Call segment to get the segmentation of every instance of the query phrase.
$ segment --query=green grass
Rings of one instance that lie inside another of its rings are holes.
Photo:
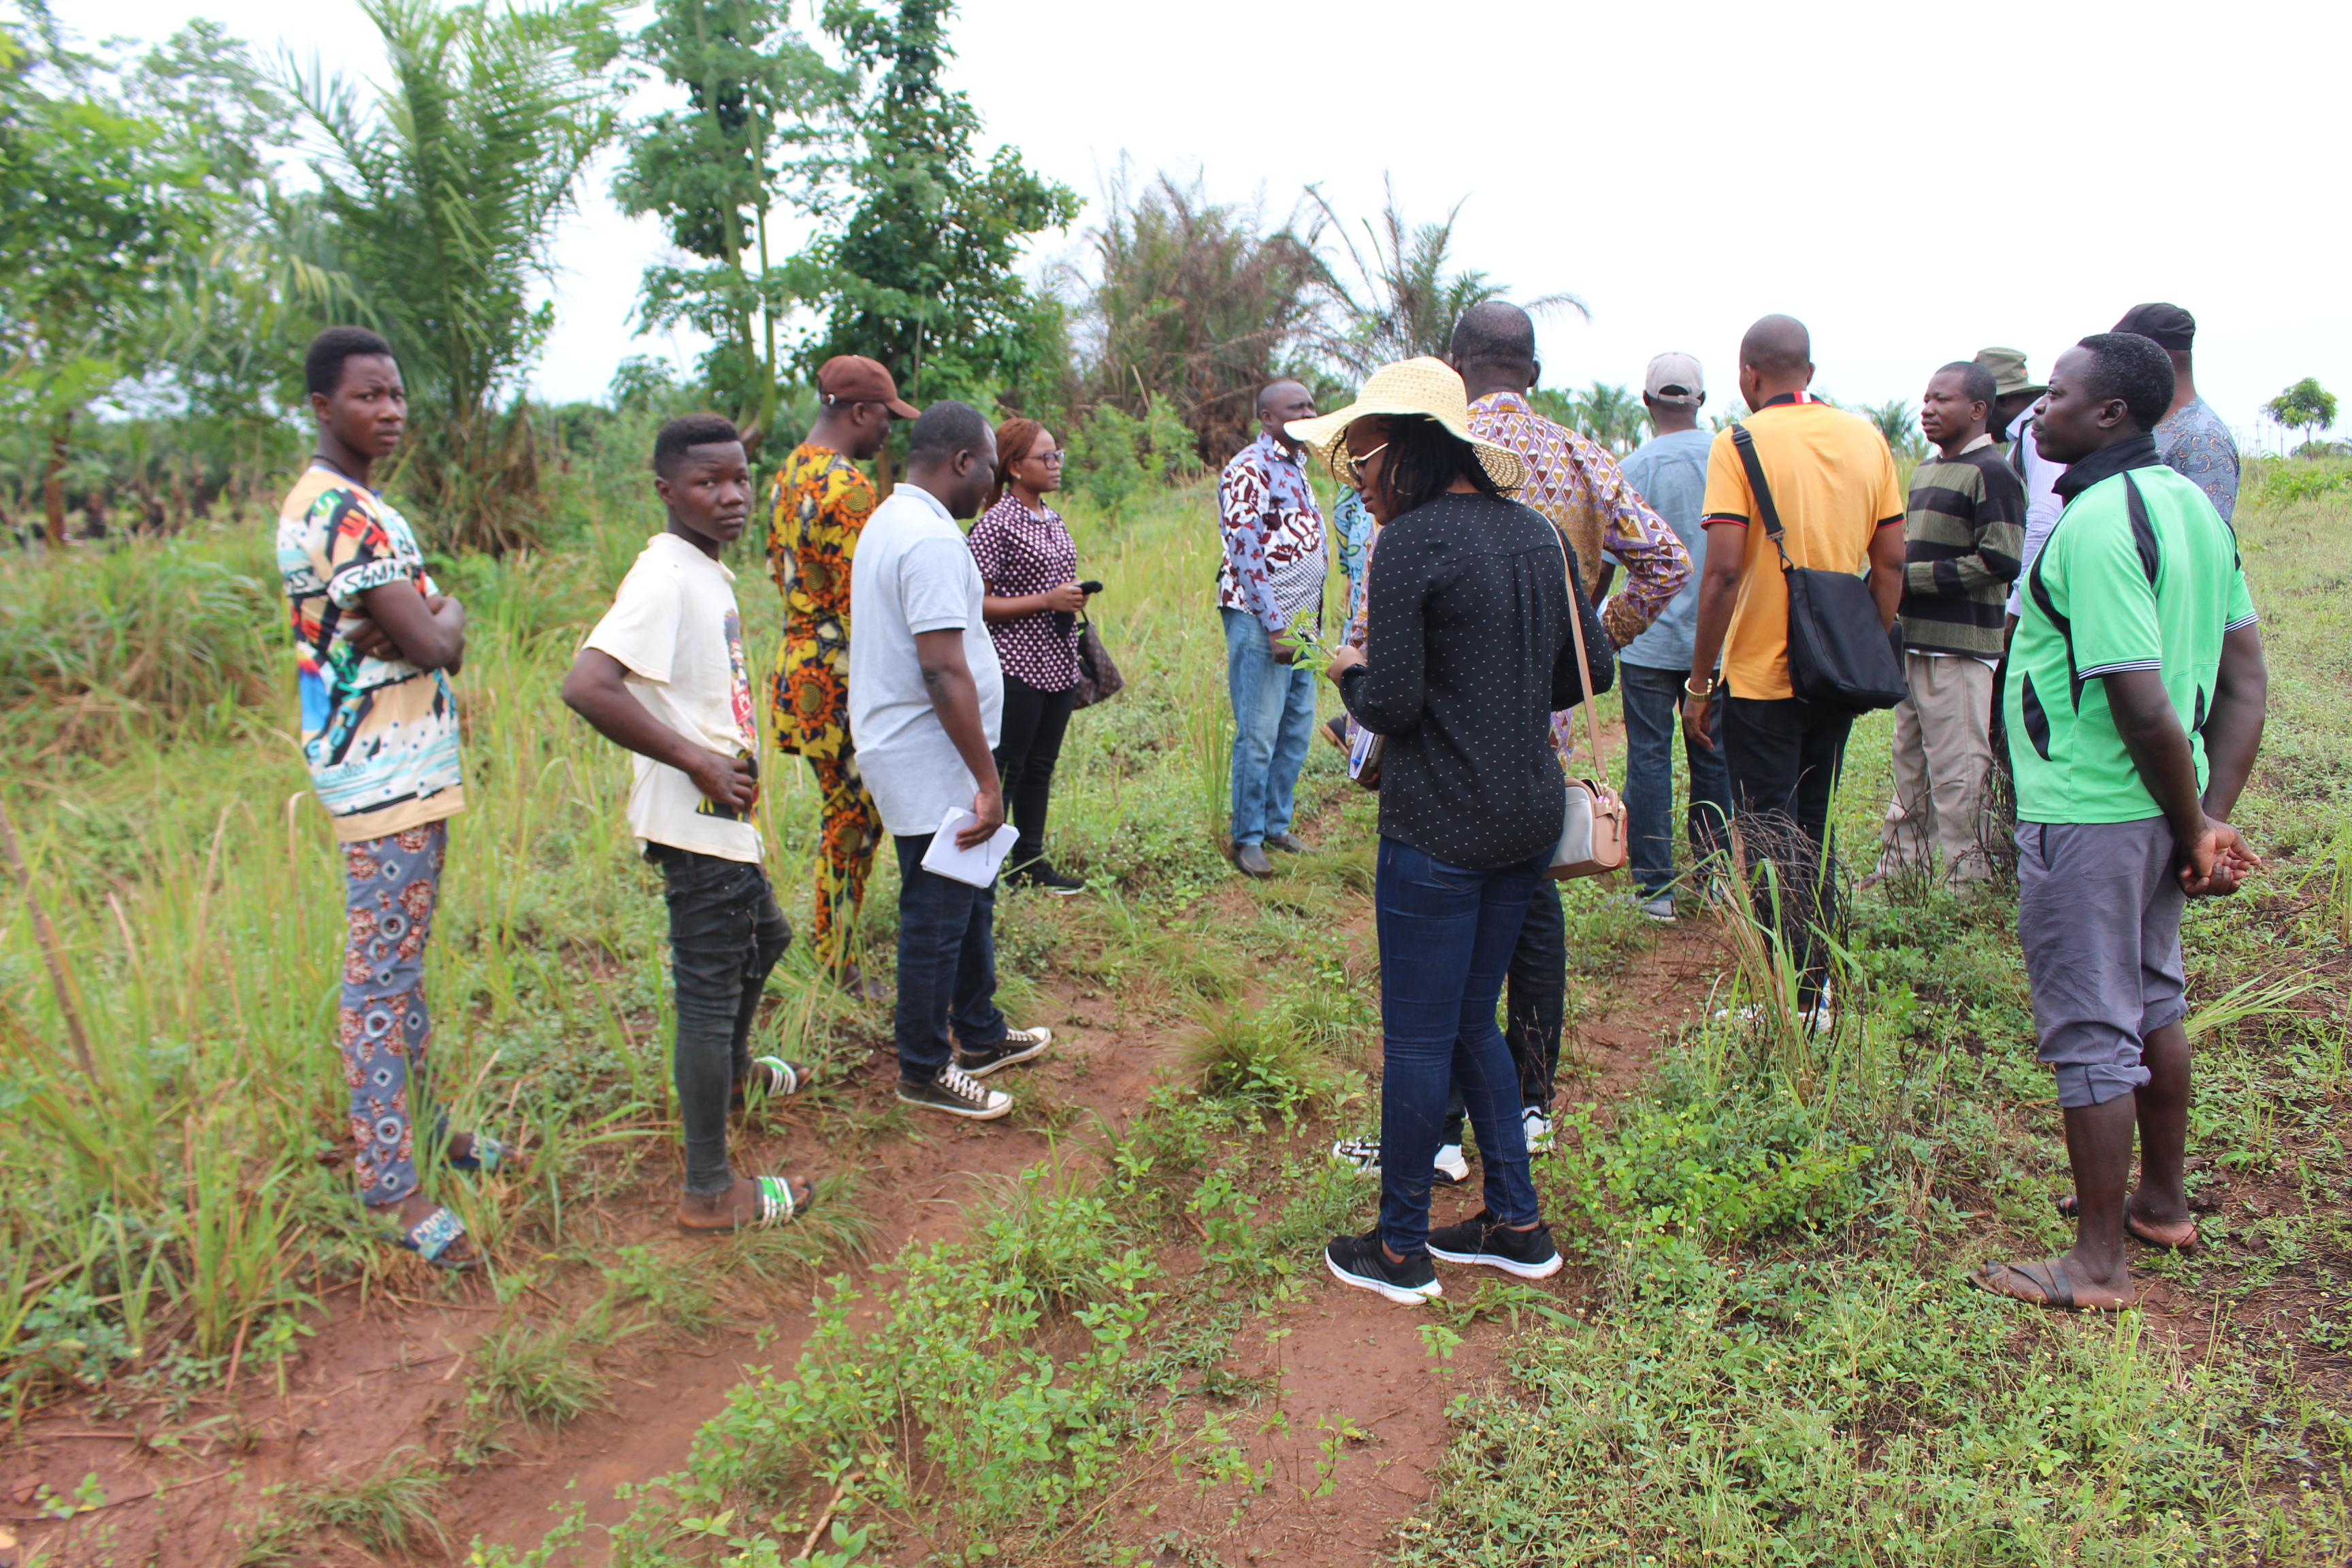
[[[664,1245],[619,1246],[607,1212],[675,1180],[663,911],[621,821],[627,763],[562,712],[554,691],[572,648],[653,522],[619,457],[567,479],[565,546],[530,559],[438,563],[474,617],[463,701],[470,783],[430,963],[436,1084],[458,1124],[520,1133],[533,1155],[522,1177],[427,1176],[480,1237],[507,1316],[471,1355],[460,1465],[598,1404],[597,1352],[625,1335],[709,1332],[813,1297],[819,1329],[799,1355],[743,1383],[679,1474],[646,1482],[610,1530],[569,1515],[534,1552],[480,1549],[483,1563],[568,1562],[592,1535],[617,1563],[788,1563],[814,1530],[830,1568],[929,1550],[941,1563],[1121,1561],[1101,1523],[1118,1491],[1146,1469],[1257,1496],[1244,1438],[1265,1389],[1225,1363],[1318,1280],[1315,1248],[1364,1215],[1370,1189],[1322,1158],[1322,1142],[1372,1117],[1378,963],[1328,934],[1364,915],[1376,809],[1318,745],[1306,783],[1331,846],[1271,885],[1238,886],[1217,855],[1227,731],[1205,494],[1164,492],[1116,528],[1074,515],[1128,691],[1077,719],[1055,792],[1055,851],[1105,896],[1003,904],[999,947],[1018,1007],[1057,989],[1116,1029],[1189,1041],[1116,1133],[1078,1106],[1040,1095],[1022,1114],[1055,1140],[1046,1163],[975,1187],[960,1235],[886,1258],[861,1285],[823,1274],[875,1246],[847,1172],[906,1127],[840,1087],[887,1020],[814,984],[796,949],[756,1045],[820,1064],[819,1084],[796,1104],[838,1159],[806,1224],[735,1239],[685,1272]],[[2140,1265],[2206,1326],[2042,1320],[1967,1292],[1968,1267],[2064,1245],[2049,1200],[2066,1179],[2005,904],[1962,905],[1927,889],[1856,908],[1841,963],[1842,1027],[1827,1042],[1727,1023],[1687,1032],[1631,1098],[1566,1120],[1539,1181],[1576,1271],[1565,1293],[1488,1288],[1424,1315],[1433,1356],[1481,1318],[1514,1325],[1503,1379],[1457,1396],[1455,1444],[1399,1559],[1427,1563],[2340,1563],[2352,1409],[2329,1367],[2352,1343],[2352,1163],[2336,1132],[2347,1098],[2345,956],[2352,928],[2352,493],[2326,465],[2253,469],[2239,526],[2273,657],[2273,730],[2242,819],[2272,867],[2245,897],[2193,910],[2186,930],[2201,1056],[2191,1144],[2207,1248]],[[131,1409],[163,1388],[284,1362],[331,1284],[444,1289],[369,1230],[337,1170],[342,1084],[330,1038],[340,931],[336,861],[292,744],[277,613],[257,519],[181,542],[0,569],[0,737],[36,763],[1,784],[62,947],[67,985],[54,987],[22,900],[0,921],[0,1387],[12,1412],[92,1388]],[[437,1472],[399,1455],[368,1478],[279,1493],[257,1549],[285,1553],[322,1530],[378,1553],[426,1549]],[[1608,887],[1569,889],[1571,1013],[1601,1011],[1654,937]],[[815,798],[804,769],[771,756],[761,811],[788,911],[805,915]],[[1885,719],[1859,727],[1838,809],[1845,864],[1866,862],[1886,784]],[[735,562],[756,663],[772,656],[776,602],[749,546]],[[896,873],[881,868],[863,924],[872,963],[887,968]],[[1753,961],[1715,1005],[1760,989]],[[522,1314],[537,1294],[569,1301],[560,1318]]]

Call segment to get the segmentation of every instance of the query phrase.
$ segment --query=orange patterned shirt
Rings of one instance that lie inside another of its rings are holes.
[[[839,758],[848,752],[847,659],[851,563],[859,534],[878,500],[873,484],[848,457],[831,449],[803,443],[792,451],[772,484],[768,548],[769,566],[785,603],[783,637],[770,683],[771,712],[779,750],[815,758]]]

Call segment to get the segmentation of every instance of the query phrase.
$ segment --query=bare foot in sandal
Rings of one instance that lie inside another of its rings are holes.
[[[391,1220],[397,1228],[396,1244],[423,1257],[426,1262],[437,1267],[458,1271],[477,1267],[481,1259],[455,1215],[425,1195],[421,1189],[396,1203],[366,1205],[370,1215]]]
[[[2159,1218],[2143,1211],[2156,1208],[2141,1193],[2135,1193],[2126,1197],[2125,1225],[2128,1233],[2147,1245],[2166,1249],[2184,1250],[2196,1247],[2200,1237],[2195,1219],[2184,1211],[2179,1219]],[[2079,1219],[2081,1205],[2076,1194],[2066,1194],[2054,1200],[2056,1211],[2064,1218]]]
[[[728,1190],[709,1194],[684,1194],[675,1217],[680,1228],[698,1232],[723,1232],[775,1226],[793,1221],[809,1206],[814,1185],[806,1176],[796,1178],[765,1176],[756,1178],[738,1177]]]
[[[2086,1268],[2071,1253],[2039,1263],[1993,1264],[1969,1276],[1969,1284],[1989,1293],[2037,1307],[2067,1311],[2116,1311],[2136,1304],[2136,1296],[2126,1275],[2107,1281],[2090,1279]]]

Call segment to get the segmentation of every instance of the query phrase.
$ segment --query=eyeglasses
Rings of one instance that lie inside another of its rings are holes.
[[[1390,443],[1384,442],[1379,447],[1360,456],[1350,453],[1345,458],[1351,483],[1360,490],[1364,485],[1363,465],[1374,457],[1384,451]]]
[[[1050,467],[1058,468],[1064,466],[1066,455],[1064,450],[1057,449],[1043,454],[1031,454],[1022,460],[1026,461],[1036,461]]]

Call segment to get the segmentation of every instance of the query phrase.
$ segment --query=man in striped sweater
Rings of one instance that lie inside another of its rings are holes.
[[[1991,874],[1982,822],[1990,758],[1990,722],[1994,671],[2003,651],[2004,608],[2010,584],[2019,572],[2027,508],[2021,484],[1986,429],[1998,393],[1991,373],[1971,362],[1955,362],[1935,373],[1924,396],[1920,427],[1939,454],[1916,469],[1909,489],[1902,622],[1909,696],[1895,709],[1895,794],[1885,814],[1878,867],[1864,886],[1940,856],[1942,874],[1956,883],[1981,881]]]

